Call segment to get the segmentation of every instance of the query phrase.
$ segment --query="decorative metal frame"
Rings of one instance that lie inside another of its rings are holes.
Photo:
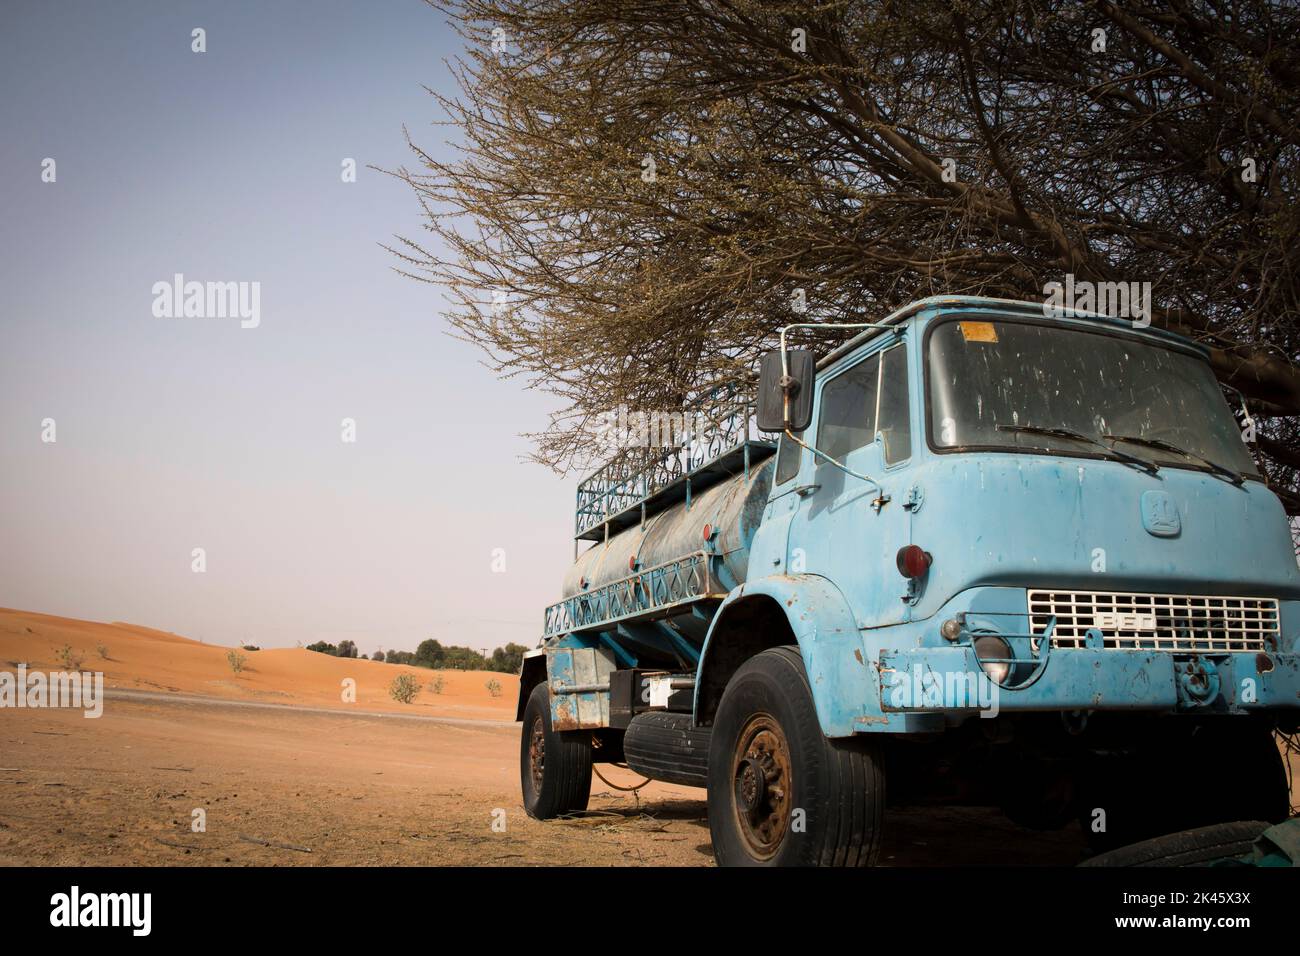
[[[667,609],[712,597],[723,597],[724,593],[717,593],[711,566],[712,555],[702,550],[676,560],[641,571],[589,591],[585,591],[547,608],[545,612],[544,639],[575,632],[609,629],[612,624],[628,619],[661,616]]]
[[[636,506],[670,484],[747,441],[765,440],[756,428],[754,396],[730,386],[712,393],[706,398],[683,410],[683,422],[687,427],[679,444],[666,447],[624,447],[607,464],[578,484],[574,535],[580,536],[610,519]],[[707,423],[699,434],[689,430],[700,422]]]

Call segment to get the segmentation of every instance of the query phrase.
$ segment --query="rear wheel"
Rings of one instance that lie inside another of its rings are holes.
[[[590,731],[558,732],[552,728],[548,685],[544,682],[534,687],[526,705],[522,725],[521,752],[521,784],[524,806],[528,815],[538,819],[545,819],[585,810],[589,801],[592,773],[592,739]]]
[[[784,647],[766,650],[745,663],[730,680],[717,710],[711,737],[708,770],[708,815],[715,856],[719,865],[762,866],[802,865],[866,866],[874,863],[879,853],[884,803],[883,764],[877,741],[857,738],[833,741],[822,734],[803,662],[796,648]]]

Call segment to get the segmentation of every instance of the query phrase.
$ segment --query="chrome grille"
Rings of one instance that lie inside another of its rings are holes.
[[[1269,598],[1166,594],[1030,590],[1027,598],[1032,633],[1043,633],[1053,615],[1057,620],[1052,646],[1063,648],[1086,647],[1086,633],[1095,626],[1102,634],[1105,648],[1200,652],[1257,652],[1269,649],[1266,642],[1279,634],[1278,600]]]

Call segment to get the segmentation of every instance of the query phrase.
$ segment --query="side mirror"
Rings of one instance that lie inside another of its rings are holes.
[[[802,432],[811,422],[816,373],[816,360],[809,350],[789,350],[785,352],[788,377],[783,369],[782,352],[778,349],[767,352],[761,360],[759,389],[757,399],[757,429],[766,432]],[[787,394],[789,399],[789,418],[785,417]]]

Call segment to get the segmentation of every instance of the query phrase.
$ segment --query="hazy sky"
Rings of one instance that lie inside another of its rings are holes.
[[[382,244],[396,234],[425,239],[415,199],[400,182],[364,167],[410,164],[401,126],[434,153],[451,133],[429,124],[440,115],[423,87],[454,90],[446,64],[461,44],[438,13],[420,2],[6,2],[0,12],[0,606],[151,626],[214,642],[279,646],[350,637],[367,653],[379,646],[409,649],[426,636],[485,648],[513,640],[532,646],[572,554],[572,500],[576,480],[521,461],[553,400],[484,369],[479,352],[447,336],[440,289],[399,276]],[[260,282],[260,325],[243,329],[238,318],[156,318],[154,286],[178,273],[195,282]],[[207,53],[190,50],[195,27],[206,29]],[[356,419],[356,443],[341,440],[343,418]],[[346,157],[359,166],[356,183],[340,178]],[[206,572],[191,571],[195,547],[206,553]],[[41,180],[46,158],[55,160],[55,183]],[[504,549],[505,573],[492,571],[496,548]],[[54,419],[56,441],[47,443],[43,420]]]

